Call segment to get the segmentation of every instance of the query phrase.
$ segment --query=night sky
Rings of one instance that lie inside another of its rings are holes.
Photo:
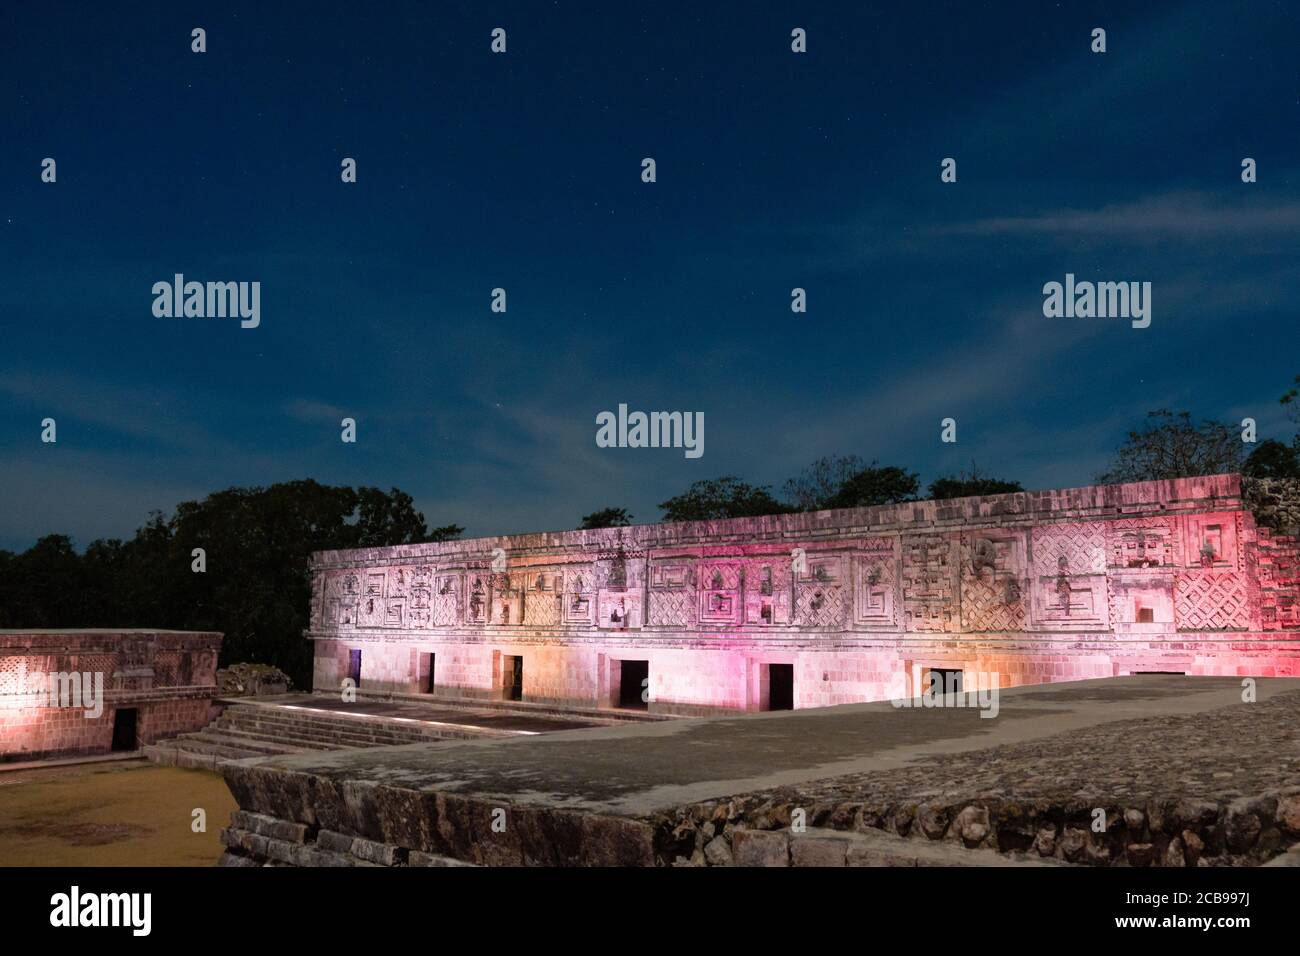
[[[432,524],[461,523],[470,535],[576,527],[582,515],[608,505],[657,521],[658,503],[698,479],[730,474],[778,487],[819,455],[853,453],[935,476],[969,466],[1037,488],[1091,483],[1127,430],[1161,406],[1228,421],[1257,417],[1261,438],[1294,433],[1276,400],[1300,369],[1295,328],[1300,269],[1300,3],[533,3],[6,3],[0,23],[0,548],[23,549],[44,533],[129,537],[150,512],[226,487],[304,478],[409,490]],[[261,281],[261,327],[241,330],[237,319],[155,318],[151,286],[178,273],[202,281]],[[1070,272],[1082,279],[1152,282],[1152,322],[1044,317],[1042,286]],[[704,412],[705,451],[597,448],[595,415],[618,407]],[[940,443],[940,419],[958,420],[958,443]],[[340,442],[341,417],[357,419],[358,443]],[[791,313],[791,288],[807,289],[808,314]],[[340,182],[342,158],[357,158],[358,183]],[[808,30],[808,53],[790,52],[792,28]],[[958,182],[940,183],[942,158],[958,160]],[[1257,159],[1259,182],[1241,182],[1242,157]],[[1107,29],[1107,53],[1090,52],[1092,27]],[[207,53],[191,53],[191,28],[207,29]],[[508,312],[489,311],[492,288],[507,289]],[[58,420],[57,444],[39,440],[44,417]],[[57,159],[57,183],[40,182],[42,158]],[[507,54],[492,54],[490,32],[507,29]],[[657,160],[657,183],[641,182],[642,158]]]

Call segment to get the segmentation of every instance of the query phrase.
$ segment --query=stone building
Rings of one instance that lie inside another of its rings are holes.
[[[0,761],[27,760],[62,755],[131,751],[162,738],[201,728],[211,720],[217,660],[222,638],[220,633],[147,630],[74,629],[70,630],[0,630]]]
[[[349,677],[363,693],[513,700],[583,708],[644,708],[653,713],[689,715],[821,706],[910,695],[936,671],[952,682],[995,673],[1001,686],[1156,672],[1202,675],[1300,676],[1300,613],[1296,540],[1258,526],[1243,500],[1239,475],[1077,488],[753,518],[522,535],[314,554],[310,637],[315,643],[314,689],[335,694]]]

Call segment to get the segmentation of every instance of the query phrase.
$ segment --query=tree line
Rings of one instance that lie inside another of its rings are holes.
[[[144,627],[223,631],[222,664],[247,661],[277,665],[301,687],[311,686],[311,647],[301,636],[308,623],[310,584],[307,561],[313,551],[455,540],[465,529],[455,524],[430,527],[409,494],[395,488],[331,486],[303,479],[264,487],[232,488],[179,504],[170,516],[154,511],[130,540],[98,539],[78,553],[68,535],[50,534],[19,554],[0,550],[0,628]],[[919,475],[901,466],[884,465],[850,454],[821,457],[783,484],[779,494],[731,475],[702,480],[660,503],[663,521],[710,520],[908,502],[922,498]],[[1158,410],[1128,434],[1097,481],[1107,483],[1174,478],[1234,471],[1253,476],[1300,478],[1300,434],[1289,445],[1273,439],[1247,445],[1237,425],[1212,421],[1194,422],[1188,413]],[[930,481],[924,497],[939,499],[1022,491],[1021,482],[985,475],[973,462],[968,470]],[[581,518],[580,528],[627,526],[634,518],[624,507],[606,507]],[[1281,400],[1291,419],[1300,423],[1300,378]]]

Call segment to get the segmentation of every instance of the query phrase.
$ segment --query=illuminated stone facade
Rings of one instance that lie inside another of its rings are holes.
[[[998,674],[1003,686],[1161,671],[1203,675],[1300,676],[1300,619],[1297,615],[1296,541],[1258,527],[1242,502],[1239,476],[1221,476],[1056,490],[767,517],[532,534],[314,555],[310,636],[315,642],[315,689],[334,693],[348,676],[358,676],[361,692],[520,700],[569,707],[638,706],[621,681],[636,676],[651,713],[704,714],[790,705],[799,708],[882,699],[915,692],[907,680],[914,667]]]
[[[217,659],[222,637],[218,632],[83,630],[0,630],[0,761],[18,761],[61,755],[131,751],[165,737],[200,729],[211,720]]]

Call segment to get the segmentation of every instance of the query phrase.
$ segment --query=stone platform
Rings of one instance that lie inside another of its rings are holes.
[[[221,768],[243,812],[226,834],[229,863],[271,862],[328,865],[458,862],[493,865],[839,865],[862,863],[921,865],[934,856],[920,847],[997,852],[1000,858],[1111,865],[1251,865],[1270,859],[1300,840],[1300,679],[1260,679],[1255,703],[1243,703],[1240,679],[1148,675],[1002,690],[996,719],[982,718],[977,708],[898,708],[886,702],[787,712],[586,729],[544,735],[285,756],[227,763]],[[853,834],[878,834],[915,844],[911,853],[855,853]],[[1105,832],[1091,830],[1095,809],[1104,811]],[[808,830],[792,831],[800,810]]]
[[[218,718],[202,730],[158,742],[144,748],[144,755],[153,762],[171,766],[213,769],[228,760],[359,748],[382,747],[416,743],[436,744],[444,740],[523,736],[584,727],[605,723],[573,716],[521,712],[497,708],[383,700],[360,700],[349,703],[322,695],[288,694],[249,698],[217,699],[216,704],[224,709]]]

